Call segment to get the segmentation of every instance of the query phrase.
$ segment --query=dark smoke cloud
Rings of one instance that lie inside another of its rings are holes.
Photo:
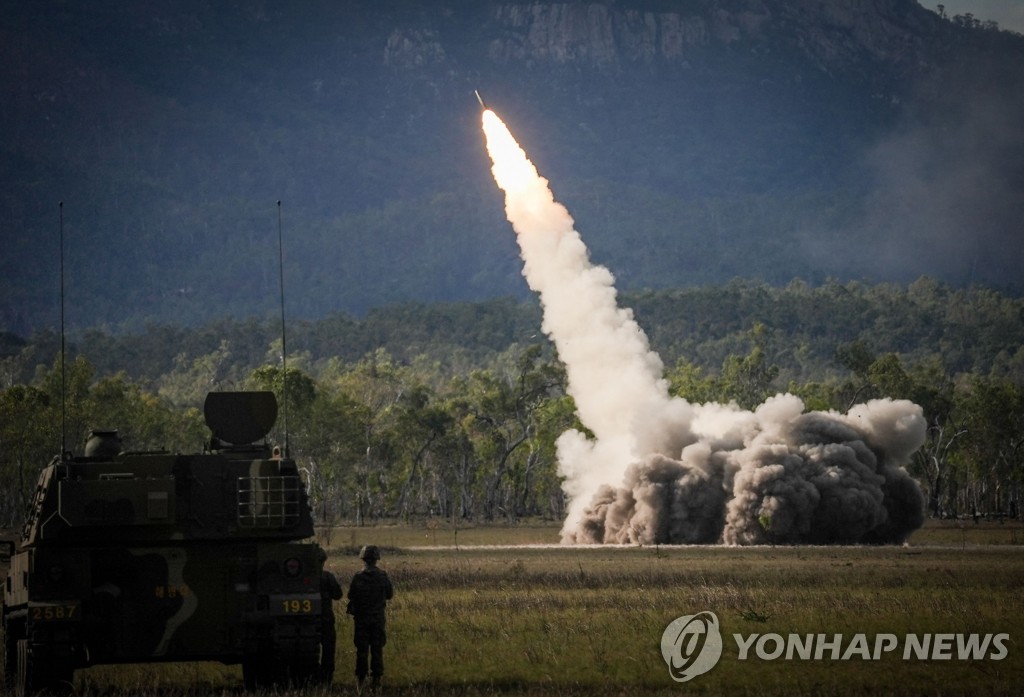
[[[723,542],[727,544],[805,543],[817,544],[900,543],[924,522],[924,497],[901,465],[924,442],[925,422],[918,406],[906,401],[878,400],[857,406],[846,415],[820,412],[802,413],[803,403],[789,394],[770,400],[753,414],[759,426],[746,441],[716,451],[705,441],[687,447],[679,460],[656,454],[628,467],[620,487],[604,486],[595,495],[569,540],[580,543],[686,544]]]
[[[598,491],[570,541],[581,543],[623,543],[638,544],[649,543],[695,544],[717,542],[722,534],[726,501],[726,491],[723,485],[721,470],[715,471],[704,463],[685,462],[653,454],[646,461],[632,465],[626,471],[622,485],[617,488],[605,485]]]

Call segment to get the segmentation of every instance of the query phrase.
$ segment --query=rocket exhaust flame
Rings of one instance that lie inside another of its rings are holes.
[[[581,421],[594,433],[593,440],[572,429],[561,435],[557,443],[559,470],[570,505],[561,535],[564,543],[726,543],[730,544],[900,542],[923,523],[924,495],[902,467],[924,441],[926,426],[920,407],[905,400],[877,400],[852,408],[848,414],[804,411],[803,401],[792,395],[776,395],[751,413],[731,405],[691,403],[669,395],[661,361],[628,308],[619,308],[612,273],[593,263],[571,217],[497,115],[487,108],[481,117],[495,182],[505,193],[506,215],[516,233],[528,286],[538,293],[543,310],[542,330],[552,339],[566,368],[569,394],[574,398]]]

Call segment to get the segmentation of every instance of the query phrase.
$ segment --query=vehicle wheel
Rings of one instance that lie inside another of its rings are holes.
[[[296,658],[289,662],[288,670],[291,686],[297,689],[301,689],[316,683],[319,679],[319,662],[311,658]]]
[[[278,669],[279,662],[269,652],[261,651],[261,652],[245,656],[242,662],[243,684],[246,691],[253,692],[259,690],[274,689],[279,684]]]
[[[256,670],[258,663],[254,658],[246,656],[242,661],[242,676],[244,689],[250,693],[256,690],[259,682],[256,678]]]
[[[17,660],[16,679],[13,693],[18,697],[31,697],[42,692],[52,695],[65,695],[72,693],[73,683],[73,668],[67,665],[42,663],[34,659],[31,647],[27,639],[17,639]]]
[[[29,664],[28,645],[27,639],[17,639],[17,662],[16,679],[14,693],[17,697],[28,697],[34,694],[35,690],[31,680],[32,670]]]
[[[16,690],[18,667],[18,640],[20,634],[10,622],[5,628],[4,637],[4,680],[3,682],[5,694],[14,694]]]
[[[60,664],[49,666],[49,674],[45,681],[44,691],[49,695],[55,696],[60,695],[69,695],[73,694],[73,688],[74,670],[70,665]]]
[[[243,660],[242,664],[243,684],[246,691],[253,692],[263,687],[267,686],[266,676],[259,656],[246,656]]]

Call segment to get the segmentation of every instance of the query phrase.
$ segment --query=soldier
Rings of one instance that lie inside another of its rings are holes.
[[[321,644],[320,677],[323,684],[330,685],[334,674],[336,647],[336,639],[335,618],[333,608],[333,601],[341,599],[343,594],[342,589],[334,575],[323,567],[320,580],[321,608],[321,624],[320,628]],[[321,564],[325,563],[327,558],[326,552],[321,549],[319,555]]]
[[[364,561],[364,568],[353,576],[348,593],[347,613],[353,615],[355,621],[354,642],[356,649],[356,661],[355,674],[360,688],[370,672],[373,687],[378,688],[384,671],[383,658],[383,648],[386,643],[385,616],[386,601],[393,597],[393,587],[386,573],[376,567],[381,554],[375,545],[366,545],[361,549],[359,557]]]

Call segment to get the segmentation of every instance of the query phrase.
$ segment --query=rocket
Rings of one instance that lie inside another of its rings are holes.
[[[474,90],[474,93],[482,109],[486,110],[488,108],[485,103],[480,94],[477,90]]]

